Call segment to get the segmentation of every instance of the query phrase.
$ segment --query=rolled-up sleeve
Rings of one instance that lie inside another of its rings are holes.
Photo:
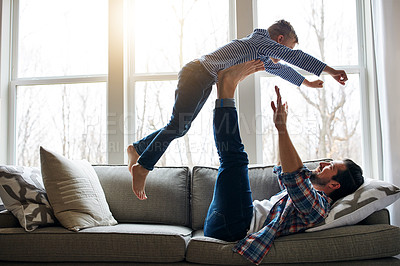
[[[302,168],[294,172],[290,173],[279,173],[279,178],[284,185],[289,195],[292,200],[295,207],[299,212],[303,214],[309,224],[315,224],[322,221],[328,214],[330,210],[332,200],[322,191],[317,191],[313,186],[309,179],[311,172],[307,167],[303,166]]]

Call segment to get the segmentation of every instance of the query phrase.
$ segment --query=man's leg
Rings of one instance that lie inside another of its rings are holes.
[[[238,121],[238,117],[233,98],[236,86],[240,81],[248,75],[263,69],[261,65],[254,62],[246,62],[246,63],[232,67],[219,73],[218,96],[214,113],[213,127],[215,141],[220,160],[220,165],[214,191],[213,199],[210,205],[205,222],[204,229],[205,236],[213,237],[227,241],[235,241],[245,237],[249,228],[253,213],[253,206],[248,174],[248,158],[241,140],[240,135]]]
[[[220,165],[214,191],[213,199],[210,205],[204,227],[204,235],[228,241],[235,241],[241,239],[246,236],[252,218],[253,210],[252,199],[248,174],[248,159],[240,138],[237,116],[237,112],[235,107],[217,107],[214,111],[214,133],[215,141],[220,159]],[[223,100],[228,103],[228,99]],[[217,101],[217,105],[221,104]]]

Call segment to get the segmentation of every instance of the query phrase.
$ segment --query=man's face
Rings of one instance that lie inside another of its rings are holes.
[[[296,45],[297,44],[295,38],[286,38],[282,35],[279,35],[276,41],[277,42],[293,50]],[[277,63],[281,60],[279,59],[273,58],[271,57],[272,62],[276,64]]]
[[[344,171],[346,170],[346,166],[343,161],[333,161],[331,162],[320,162],[319,167],[312,171],[312,173],[310,177],[310,180],[313,185],[324,186],[325,186],[331,182],[332,178],[333,177],[337,175],[338,171]]]

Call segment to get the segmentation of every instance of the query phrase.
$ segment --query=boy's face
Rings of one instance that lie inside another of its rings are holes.
[[[297,43],[295,39],[296,38],[286,38],[282,35],[279,35],[275,41],[293,50]],[[279,62],[280,60],[281,59],[272,58],[271,56],[271,59],[275,64]]]

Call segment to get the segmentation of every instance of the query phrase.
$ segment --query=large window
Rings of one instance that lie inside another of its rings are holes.
[[[292,23],[299,38],[299,45],[294,49],[301,49],[337,69],[345,69],[349,79],[346,86],[342,86],[327,74],[320,77],[324,82],[324,89],[314,89],[303,86],[297,87],[279,78],[269,76],[265,74],[260,74],[261,102],[262,109],[263,159],[264,163],[272,163],[277,162],[276,131],[273,126],[270,102],[274,96],[274,85],[278,85],[284,98],[289,104],[289,128],[293,141],[303,160],[319,158],[351,158],[362,165],[362,141],[360,103],[360,74],[363,66],[359,64],[358,35],[356,1],[343,0],[339,1],[289,0],[276,1],[258,0],[257,5],[258,27],[267,28],[277,20],[284,18]],[[307,79],[314,80],[319,77],[307,75]],[[264,11],[268,9],[268,16]],[[306,72],[301,72],[306,76]]]
[[[170,118],[175,98],[174,93],[176,88],[178,71],[187,63],[213,50],[229,41],[229,0],[205,0],[199,1],[193,0],[177,1],[153,0],[139,1],[128,1],[129,13],[132,19],[128,19],[128,30],[131,68],[130,69],[130,90],[134,91],[133,97],[128,99],[128,105],[133,106],[135,115],[130,123],[134,123],[134,133],[129,141],[133,142],[166,125]],[[217,165],[218,159],[213,139],[212,126],[212,116],[213,104],[216,97],[216,87],[212,93],[199,115],[192,124],[191,128],[186,135],[172,142],[167,151],[156,165]]]
[[[263,72],[258,73],[241,85],[238,99],[243,141],[252,163],[277,163],[277,136],[273,126],[270,102],[274,97],[274,85],[280,86],[283,96],[289,105],[289,129],[295,145],[304,160],[326,157],[335,158],[349,157],[362,164],[369,152],[364,150],[368,132],[362,132],[363,122],[368,118],[365,111],[366,79],[363,48],[362,1],[358,0],[174,0],[71,0],[67,1],[41,0],[13,0],[11,90],[11,101],[9,111],[12,116],[8,139],[11,143],[12,164],[39,165],[39,146],[42,145],[73,159],[87,159],[92,163],[122,163],[127,145],[166,125],[171,115],[179,70],[188,62],[214,50],[238,36],[249,35],[254,27],[267,28],[277,19],[286,19],[292,23],[299,38],[299,45],[294,49],[300,49],[322,60],[332,67],[347,70],[349,82],[343,88],[328,75],[321,75],[324,82],[324,89],[298,88],[283,80]],[[172,143],[157,165],[219,165],[213,138],[212,117],[216,87],[187,134]],[[298,71],[311,80],[318,79],[303,71]],[[119,38],[108,38],[108,34],[118,34]]]
[[[13,2],[14,16],[13,33],[13,67],[11,88],[15,98],[15,155],[17,164],[36,166],[40,165],[39,156],[39,146],[43,146],[53,150],[73,159],[86,159],[93,163],[105,163],[107,158],[106,147],[106,119],[107,59],[108,0],[64,1],[40,0],[20,0]]]

